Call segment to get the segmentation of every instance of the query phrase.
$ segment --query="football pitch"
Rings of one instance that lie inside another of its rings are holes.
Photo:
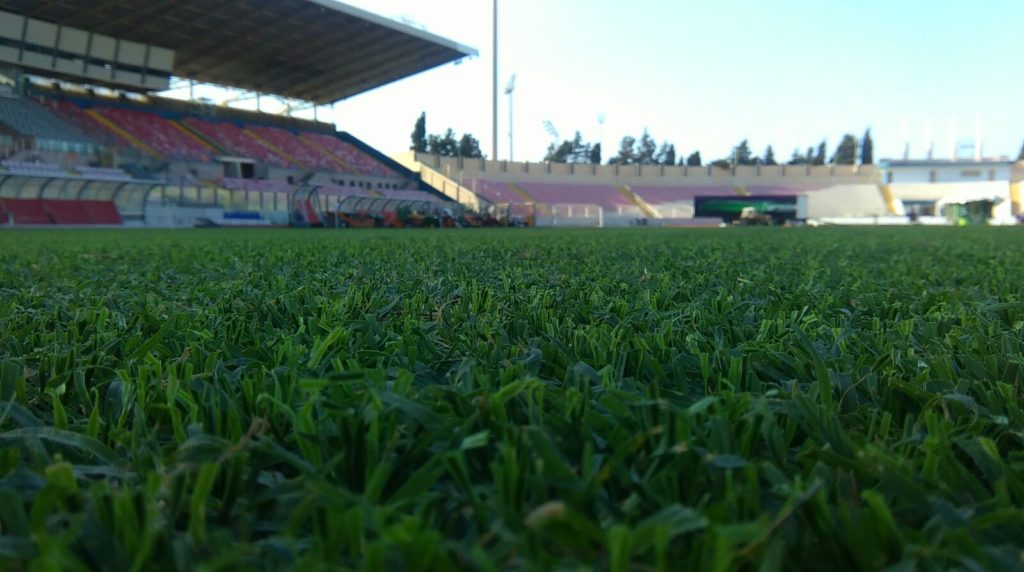
[[[1024,568],[1024,266],[1021,228],[781,228],[578,230],[386,230],[0,231],[0,569],[232,569],[501,570],[518,569],[673,570],[798,569],[1011,570]]]

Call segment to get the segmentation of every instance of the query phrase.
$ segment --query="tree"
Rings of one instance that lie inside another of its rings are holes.
[[[673,144],[666,142],[664,142],[659,149],[656,155],[656,162],[663,165],[675,165],[676,159],[676,152]]]
[[[817,165],[824,165],[827,152],[826,146],[826,142],[823,140],[819,145],[816,153],[814,156],[812,164]]]
[[[858,143],[856,137],[851,134],[845,134],[842,139],[832,159],[833,164],[848,165],[852,165],[856,164],[856,155]]]
[[[599,142],[591,147],[589,155],[589,163],[596,165],[601,165],[602,155],[601,143]]]
[[[561,163],[585,163],[591,161],[591,148],[590,144],[584,142],[579,131],[577,131],[572,141],[566,140],[556,146],[555,143],[550,144],[546,153],[544,160],[548,162]]]
[[[770,144],[766,149],[763,160],[763,164],[768,165],[775,165],[777,164],[772,146]]]
[[[450,127],[443,136],[431,135],[428,138],[428,152],[439,155],[449,157],[457,156],[459,151],[459,143],[453,130]]]
[[[1024,145],[1023,143],[1017,159],[1019,161],[1024,161]]]
[[[475,137],[468,133],[466,133],[460,138],[458,145],[458,155],[467,158],[479,158],[483,157],[479,142]]]
[[[628,135],[623,137],[620,143],[620,148],[618,154],[609,160],[609,164],[628,165],[635,164],[637,161],[636,140],[634,137]]]
[[[645,129],[641,138],[637,146],[637,155],[636,162],[643,165],[656,164],[658,161],[656,156],[658,151],[656,142]]]
[[[411,136],[412,142],[410,149],[417,152],[424,153],[428,151],[428,142],[427,138],[425,112],[422,112],[418,119],[417,119]]]
[[[419,152],[429,153],[447,157],[484,158],[479,142],[471,133],[466,133],[457,139],[454,131],[450,127],[443,135],[427,134],[425,112],[422,112],[416,122],[411,137],[410,149]]]
[[[814,164],[815,158],[815,151],[813,147],[808,147],[805,154],[801,154],[798,149],[794,151],[788,164],[793,165],[801,165]]]
[[[550,144],[544,159],[545,162],[560,163],[567,163],[572,152],[572,143],[567,140],[556,146],[554,142]]]
[[[694,166],[698,167],[702,165],[702,161],[701,156],[699,151],[695,151],[689,155],[686,160],[686,166]]]
[[[734,165],[751,165],[756,164],[749,147],[748,141],[745,139],[733,148],[731,156],[727,161]]]
[[[863,137],[861,144],[861,149],[860,158],[861,164],[873,164],[873,144],[870,129],[867,129]]]
[[[808,160],[806,156],[800,153],[798,149],[794,149],[791,158],[788,163],[790,165],[803,165],[808,163]]]
[[[572,150],[569,159],[571,163],[584,163],[589,160],[590,150],[590,144],[584,142],[580,132],[576,131],[573,139],[571,143],[571,148]]]

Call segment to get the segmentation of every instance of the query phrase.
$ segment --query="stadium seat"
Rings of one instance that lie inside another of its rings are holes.
[[[311,141],[316,145],[330,152],[352,168],[359,174],[382,177],[393,177],[398,176],[394,171],[364,153],[351,144],[333,136],[316,133],[303,133],[300,137]]]
[[[334,185],[320,185],[317,189],[321,195],[332,197],[378,197],[379,195],[365,189],[350,186]]]
[[[126,140],[89,115],[81,108],[69,101],[64,100],[60,101],[44,100],[43,104],[54,112],[67,122],[71,124],[84,133],[89,133],[91,138],[104,145],[119,147],[133,147],[132,142]]]
[[[104,116],[166,158],[207,162],[211,160],[211,149],[173,125],[167,120],[155,114],[141,111],[117,108],[97,108]]]
[[[226,150],[238,156],[251,158],[277,167],[288,167],[288,161],[278,155],[270,148],[259,140],[252,137],[241,128],[231,123],[204,121],[194,118],[189,118],[184,121],[190,126]]]
[[[279,149],[302,168],[321,169],[332,171],[339,171],[343,170],[340,163],[327,154],[312,146],[305,143],[298,137],[289,131],[273,127],[259,126],[249,126],[245,128],[275,148]]]
[[[83,177],[94,180],[123,181],[129,181],[133,179],[130,175],[121,169],[104,167],[80,166],[75,168],[76,172]]]
[[[64,177],[69,174],[59,166],[47,163],[10,160],[3,160],[0,165],[11,174],[36,177]]]
[[[499,204],[512,204],[521,203],[525,200],[519,194],[515,192],[505,183],[479,179],[464,180],[462,186],[476,192],[479,196],[492,203]]]
[[[55,222],[45,208],[42,200],[32,199],[24,199],[4,198],[0,200],[0,206],[9,213],[13,223],[19,225],[51,225]]]
[[[382,190],[377,192],[382,196],[390,199],[411,200],[437,202],[443,202],[443,200],[434,195],[422,191],[406,190]]]
[[[123,223],[114,201],[83,200],[85,201],[79,201],[91,224],[115,225],[119,225]]]
[[[69,124],[43,106],[37,104],[27,99],[0,96],[0,122],[6,125],[15,131],[24,135],[41,139],[79,143],[94,143],[94,141],[77,128]]]
[[[215,181],[219,185],[230,190],[239,190],[253,192],[265,192],[288,193],[292,192],[295,187],[285,181],[254,179],[220,178]]]
[[[610,185],[588,185],[528,182],[519,184],[520,187],[539,202],[551,205],[556,204],[589,204],[601,206],[606,209],[627,208],[635,208],[634,204],[620,192],[618,188]]]
[[[42,201],[43,207],[56,224],[71,224],[80,225],[93,224],[85,211],[81,202],[74,200],[59,200],[51,199]]]

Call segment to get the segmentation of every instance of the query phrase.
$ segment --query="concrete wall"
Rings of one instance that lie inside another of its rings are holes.
[[[867,185],[844,185],[832,186],[825,189],[807,194],[807,211],[806,216],[810,218],[843,217],[857,216],[864,217],[887,216],[887,207],[884,199],[877,185],[869,184]]]

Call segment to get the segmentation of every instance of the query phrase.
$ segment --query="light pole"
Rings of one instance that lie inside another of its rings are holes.
[[[493,0],[493,30],[492,34],[493,42],[493,60],[492,79],[493,83],[492,90],[492,159],[496,161],[499,160],[498,155],[498,0]]]
[[[514,161],[513,134],[513,112],[512,97],[515,87],[516,74],[513,74],[504,92],[508,96],[509,116],[509,160]]]

